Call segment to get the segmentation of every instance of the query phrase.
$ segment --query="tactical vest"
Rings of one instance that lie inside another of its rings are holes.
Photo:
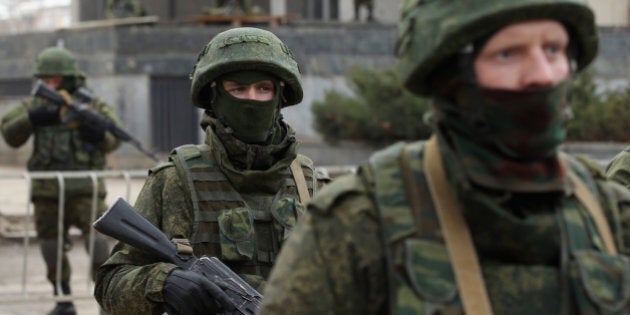
[[[97,146],[82,140],[78,129],[60,123],[47,126],[35,127],[34,132],[33,152],[28,162],[28,171],[69,171],[100,170],[104,169],[106,161],[105,152]],[[88,178],[65,179],[65,190],[67,196],[80,195],[92,196],[92,180]],[[48,179],[46,180],[34,180],[32,191],[35,198],[40,197],[55,198],[59,197],[57,179]],[[99,190],[99,196],[105,197],[105,186],[103,180],[99,178],[98,182]],[[39,97],[32,100],[36,106],[40,106],[42,101]]]
[[[283,186],[274,196],[269,194],[259,194],[252,199],[272,199],[271,203],[265,202],[255,204],[246,202],[246,198],[236,191],[213,157],[210,146],[202,144],[200,145],[185,145],[174,149],[171,157],[182,179],[186,182],[194,208],[194,227],[189,241],[197,255],[206,255],[218,257],[238,274],[255,287],[259,286],[266,279],[279,251],[282,242],[287,238],[298,218],[304,211],[303,201],[299,199],[298,184],[301,176],[311,197],[316,186],[312,161],[304,156],[298,155],[296,159],[301,167],[303,175],[297,177],[287,168]]]
[[[449,255],[434,202],[431,196],[424,167],[425,142],[409,144],[399,144],[374,154],[369,162],[371,176],[366,176],[372,183],[382,223],[390,278],[390,290],[389,305],[391,314],[465,314],[454,272],[452,259]],[[573,304],[568,309],[571,314],[630,314],[630,262],[626,256],[604,253],[601,239],[597,233],[592,218],[577,209],[583,207],[563,207],[560,221],[566,223],[569,257],[567,276],[563,277],[559,267],[540,265],[509,265],[495,262],[481,266],[483,276],[494,314],[560,314],[560,301]],[[410,204],[411,198],[417,198],[420,209],[414,210]],[[579,203],[575,196],[570,196],[563,205]],[[405,169],[411,175],[412,185],[405,183]],[[570,160],[573,173],[578,166],[576,160]],[[404,159],[410,164],[406,167],[402,166]]]

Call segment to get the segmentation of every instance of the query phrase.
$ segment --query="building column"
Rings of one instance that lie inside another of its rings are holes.
[[[270,0],[270,14],[273,15],[283,15],[287,14],[287,11],[286,0]]]

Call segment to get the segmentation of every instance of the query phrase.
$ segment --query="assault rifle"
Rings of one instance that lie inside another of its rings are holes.
[[[93,226],[97,231],[158,257],[163,261],[172,263],[184,269],[193,270],[210,279],[217,277],[227,284],[222,288],[229,297],[236,311],[231,314],[255,314],[262,300],[263,296],[218,259],[219,258],[203,256],[199,258],[192,255],[178,253],[178,245],[170,241],[165,234],[137,212],[134,208],[120,197],[115,202],[99,219],[94,222]]]
[[[83,120],[97,119],[105,122],[107,130],[120,140],[128,142],[140,151],[158,163],[159,159],[156,154],[143,148],[139,141],[132,136],[126,131],[118,126],[115,122],[95,111],[89,109],[85,103],[89,103],[95,100],[93,96],[84,88],[80,88],[77,92],[79,100],[78,102],[74,100],[66,93],[66,97],[61,93],[50,87],[38,79],[30,95],[42,97],[46,99],[58,106],[62,106],[68,109],[67,113],[62,120],[63,123],[69,123],[76,120],[82,121]]]

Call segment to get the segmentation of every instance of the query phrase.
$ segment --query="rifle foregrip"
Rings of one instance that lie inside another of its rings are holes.
[[[217,277],[223,280],[230,288],[223,288],[235,307],[237,314],[255,315],[263,296],[216,257],[203,257],[198,259],[194,257],[184,260],[178,256],[176,245],[168,239],[166,235],[140,214],[122,198],[118,198],[106,212],[97,220],[93,223],[93,227],[100,232],[160,258],[164,261],[170,262],[182,268],[197,272],[209,278]]]
[[[122,198],[118,198],[112,205],[99,219],[94,222],[93,227],[98,231],[104,234],[154,255],[159,257],[164,260],[175,264],[184,268],[183,262],[177,259],[177,246],[169,240],[165,234],[145,218],[138,213],[135,209]]]
[[[66,101],[62,95],[57,91],[53,89],[40,80],[38,80],[35,84],[31,92],[31,95],[41,97],[47,99],[55,104],[60,105],[66,105]]]

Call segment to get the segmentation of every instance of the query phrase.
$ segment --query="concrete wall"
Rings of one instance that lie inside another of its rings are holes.
[[[630,0],[588,0],[588,2],[594,10],[597,22],[599,26],[630,26]]]
[[[153,26],[126,26],[85,29],[70,29],[47,33],[33,33],[16,36],[0,36],[0,91],[5,81],[30,79],[33,72],[35,56],[45,47],[61,42],[75,53],[81,68],[88,74],[88,85],[101,97],[114,107],[119,116],[126,122],[127,129],[143,143],[151,144],[151,123],[149,118],[150,82],[152,76],[166,76],[186,77],[194,64],[199,50],[216,34],[226,28],[194,25],[169,25],[160,24]],[[324,144],[312,125],[313,119],[310,107],[313,101],[322,100],[327,89],[334,89],[351,94],[351,88],[346,84],[344,76],[349,69],[354,66],[385,68],[393,66],[396,60],[393,53],[397,31],[394,24],[329,23],[289,25],[272,29],[292,50],[302,70],[305,95],[303,102],[299,105],[288,108],[283,111],[288,122],[297,129],[298,136],[304,143],[302,148],[320,164],[353,164],[365,159],[371,150],[357,145],[343,144],[344,153],[335,154],[335,150]],[[595,63],[601,79],[627,85],[630,73],[630,30],[618,28],[603,28],[601,32],[601,43],[600,54]],[[143,167],[153,162],[138,154],[132,147],[125,145],[111,157],[113,167]],[[30,151],[30,145],[18,150],[9,149],[4,141],[0,141],[0,163],[24,163]],[[16,104],[19,98],[0,96],[0,115]],[[188,104],[189,100],[182,100],[182,104]],[[24,90],[24,97],[30,91]]]
[[[0,88],[4,81],[19,80],[29,80],[33,74],[35,57],[43,48],[60,43],[74,52],[81,68],[88,74],[88,84],[97,95],[113,106],[117,113],[126,123],[127,130],[148,147],[152,143],[149,113],[150,78],[154,76],[170,76],[187,77],[195,62],[198,52],[212,37],[226,28],[191,25],[174,26],[168,25],[150,26],[111,27],[84,29],[69,29],[48,33],[33,33],[16,36],[0,36],[0,45],[7,48],[0,51]],[[349,164],[357,162],[356,154],[344,154],[339,158],[321,150],[321,140],[312,126],[312,116],[309,105],[314,101],[323,99],[325,90],[333,88],[349,92],[343,76],[350,67],[357,65],[373,67],[391,67],[395,61],[392,51],[396,31],[394,26],[329,24],[320,26],[280,27],[273,30],[292,50],[300,66],[303,76],[305,95],[303,103],[283,111],[287,121],[297,129],[298,135],[311,150],[320,164]],[[110,158],[112,167],[126,167],[152,162],[141,157],[130,145],[125,145]],[[8,148],[4,141],[0,141],[0,163],[24,163],[30,152],[30,144],[17,151]],[[17,104],[19,98],[0,98],[0,114]],[[351,147],[356,152],[369,152],[356,145]],[[25,97],[30,91],[24,91]]]

